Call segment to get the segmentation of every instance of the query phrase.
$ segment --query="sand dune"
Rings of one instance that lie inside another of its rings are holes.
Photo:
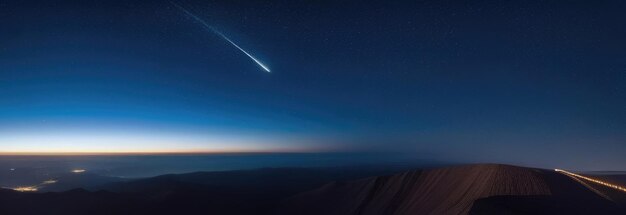
[[[549,170],[490,164],[482,164],[403,172],[399,171],[360,170],[340,169],[267,169],[218,172],[201,172],[185,174],[173,174],[110,184],[100,191],[74,190],[62,192],[34,193],[0,189],[0,214],[233,214],[284,214],[354,215],[393,214],[399,215],[410,214],[477,214],[481,215],[502,214],[610,214],[621,215],[626,214],[626,193],[598,185],[586,185],[562,173]]]
[[[316,190],[300,194],[286,201],[279,213],[284,214],[422,214],[468,214],[475,200],[491,196],[514,195],[551,195],[550,188],[542,176],[542,171],[533,169],[506,165],[482,164],[408,172],[395,175],[369,178],[346,183],[333,183]]]

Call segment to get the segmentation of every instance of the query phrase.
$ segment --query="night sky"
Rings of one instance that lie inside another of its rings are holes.
[[[395,1],[208,1],[180,0],[175,2],[201,18],[271,69],[270,74],[223,38],[207,29],[167,1],[87,0],[65,1],[22,1],[0,1],[0,152],[164,152],[283,151],[314,152],[353,151],[410,153],[429,159],[471,162],[505,162],[518,164],[626,170],[626,12],[626,2],[622,1]]]

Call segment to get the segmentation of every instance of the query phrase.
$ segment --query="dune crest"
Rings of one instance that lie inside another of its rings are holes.
[[[412,171],[394,175],[368,178],[346,183],[332,183],[313,191],[303,193],[284,202],[287,207],[280,211],[283,214],[397,214],[468,214],[475,200],[491,196],[512,195],[551,195],[550,188],[542,176],[542,172],[534,169],[505,165],[491,164],[480,164],[419,171]]]

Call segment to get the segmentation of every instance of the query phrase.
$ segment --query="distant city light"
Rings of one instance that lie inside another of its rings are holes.
[[[13,188],[13,190],[21,192],[36,192],[38,190],[37,187],[33,186],[25,186],[23,187],[19,187]]]
[[[38,185],[28,186],[23,186],[12,188],[10,188],[10,189],[21,192],[34,192],[39,191],[37,190],[45,185],[53,184],[58,182],[59,181],[54,179],[50,179],[45,181]]]
[[[75,173],[82,173],[86,171],[87,170],[81,169],[75,169],[70,172]]]
[[[45,180],[47,181],[43,181],[42,184],[42,185],[49,184],[53,184],[57,182],[57,180]]]

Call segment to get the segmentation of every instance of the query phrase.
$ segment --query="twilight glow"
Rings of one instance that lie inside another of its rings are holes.
[[[181,0],[174,5],[167,1],[95,1],[1,1],[0,6],[0,102],[0,153],[148,153],[221,152],[369,152],[391,157],[402,153],[425,159],[459,162],[505,163],[568,169],[626,169],[626,163],[626,43],[624,3],[575,4],[565,7],[559,1],[468,1],[463,3],[446,1],[382,1],[366,3],[348,1],[304,4],[300,1],[246,1],[224,2]],[[271,72],[267,64],[260,62],[271,58]]]
[[[270,152],[309,151],[313,150],[297,140],[291,140],[275,138],[271,139],[257,136],[253,137],[238,135],[177,133],[156,132],[91,131],[85,130],[76,130],[71,132],[65,131],[31,132],[20,132],[0,133],[0,139],[1,147],[0,154],[26,154],[33,153],[37,154],[92,153],[210,153],[246,152]]]

